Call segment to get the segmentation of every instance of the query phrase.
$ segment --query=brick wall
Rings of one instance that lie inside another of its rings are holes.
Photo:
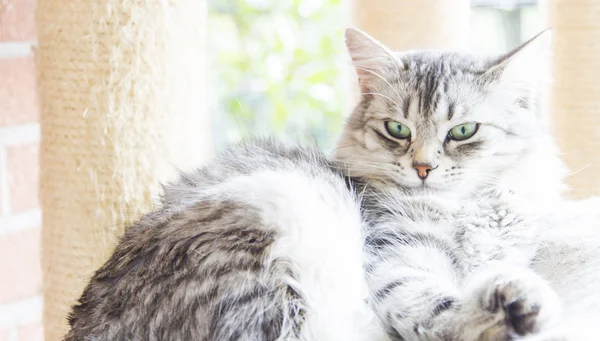
[[[35,43],[34,9],[36,0],[0,0],[0,341],[38,341],[43,339],[41,322],[42,314],[40,251],[40,212],[37,196],[39,166],[38,161],[39,124],[36,92],[33,47]]]

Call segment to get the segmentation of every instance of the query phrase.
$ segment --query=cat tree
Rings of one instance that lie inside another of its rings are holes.
[[[600,195],[600,85],[599,81],[600,77],[600,2],[593,0],[552,0],[549,7],[550,24],[553,29],[554,77],[550,105],[554,131],[557,137],[563,158],[573,173],[568,180],[573,189],[571,196],[577,198],[584,198],[593,195]]]
[[[401,50],[431,48],[467,48],[469,40],[469,22],[470,0],[379,0],[375,1],[369,0],[353,0],[353,15],[356,26],[368,33],[391,48]]]
[[[151,208],[153,200],[160,191],[159,181],[166,180],[173,175],[174,166],[184,169],[200,162],[211,151],[208,125],[204,109],[204,66],[205,55],[202,27],[205,13],[204,2],[197,0],[158,1],[152,0],[127,1],[117,0],[38,0],[37,17],[39,48],[37,52],[41,108],[41,183],[40,194],[43,211],[44,319],[46,341],[59,341],[67,329],[66,316],[70,306],[79,295],[92,272],[103,263],[125,226]]]

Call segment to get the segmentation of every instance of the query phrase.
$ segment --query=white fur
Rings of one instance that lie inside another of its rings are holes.
[[[368,341],[387,340],[366,301],[368,292],[362,266],[362,223],[357,204],[340,180],[337,188],[329,182],[295,171],[263,171],[244,176],[234,177],[219,187],[218,192],[225,193],[232,199],[250,203],[259,210],[266,224],[274,226],[280,234],[270,254],[273,259],[288,260],[296,267],[298,279],[288,278],[288,282],[306,298],[309,310],[303,328],[303,340],[336,341],[341,340]]]

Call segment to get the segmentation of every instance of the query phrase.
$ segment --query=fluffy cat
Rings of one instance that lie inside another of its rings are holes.
[[[546,51],[549,33],[543,33],[506,55],[484,58],[465,54],[431,51],[395,53],[359,30],[348,30],[346,34],[348,48],[359,77],[361,98],[341,137],[334,158],[346,166],[347,175],[360,178],[364,185],[366,229],[366,270],[373,308],[394,340],[507,340],[522,338],[589,340],[592,324],[584,321],[600,321],[600,201],[569,202],[561,198],[565,173],[539,107],[548,57]]]
[[[300,341],[479,340],[589,340],[586,330],[573,325],[592,326],[589,321],[599,321],[600,249],[596,231],[587,228],[597,222],[594,203],[571,203],[561,199],[563,168],[536,108],[537,77],[544,71],[538,67],[537,39],[504,56],[489,59],[449,52],[392,52],[362,32],[350,29],[346,34],[347,44],[358,73],[363,94],[340,139],[332,162],[314,147],[290,145],[275,141],[250,141],[230,149],[203,168],[166,187],[162,205],[128,229],[109,260],[94,275],[69,317],[71,328],[64,340],[296,340]]]

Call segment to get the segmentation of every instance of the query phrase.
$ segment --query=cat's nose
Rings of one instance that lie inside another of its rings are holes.
[[[419,178],[423,179],[423,180],[427,178],[428,175],[433,168],[432,165],[419,163],[420,164],[413,164],[412,167],[416,170],[419,177]]]

